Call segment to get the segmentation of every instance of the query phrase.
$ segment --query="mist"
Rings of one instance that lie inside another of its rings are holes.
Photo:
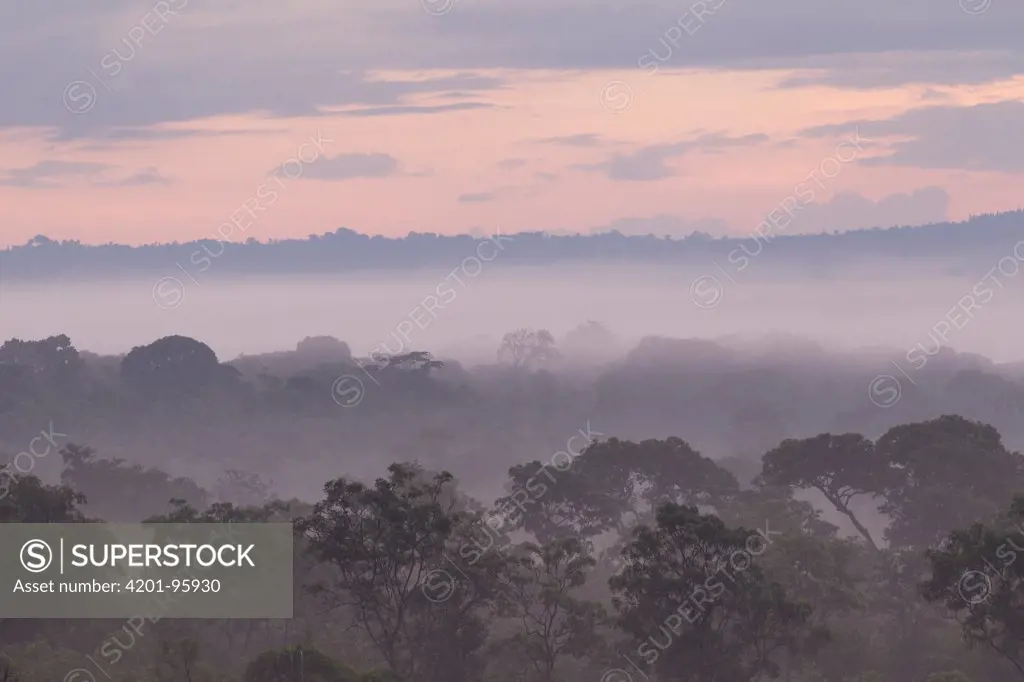
[[[0,4],[0,453],[0,682],[1024,682],[1024,59],[1024,3],[1007,0],[696,2],[235,1]]]
[[[180,275],[181,288],[162,298],[151,279],[91,280],[69,284],[5,283],[0,288],[5,336],[32,339],[67,332],[82,350],[115,355],[173,333],[204,340],[224,361],[243,355],[291,349],[304,336],[329,335],[345,340],[356,354],[366,354],[382,345],[392,353],[425,350],[469,364],[492,361],[503,334],[519,327],[543,328],[560,337],[584,321],[595,320],[607,325],[622,340],[622,353],[645,336],[709,339],[789,334],[811,339],[837,351],[874,346],[907,350],[918,344],[941,345],[1003,363],[1024,360],[1024,322],[1018,313],[1024,306],[1024,290],[1016,276],[989,275],[987,297],[974,296],[974,310],[955,312],[960,302],[985,280],[985,272],[942,276],[941,268],[879,267],[848,268],[813,278],[773,270],[734,275],[732,280],[712,265],[705,268],[614,264],[502,267],[496,263],[470,277],[459,270],[431,269],[327,276],[213,277],[195,283]],[[954,310],[948,331],[940,324]]]

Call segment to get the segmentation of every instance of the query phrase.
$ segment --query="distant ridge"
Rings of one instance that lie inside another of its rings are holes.
[[[503,266],[531,264],[636,263],[669,263],[706,265],[708,261],[771,252],[771,263],[805,270],[871,259],[948,259],[952,264],[975,267],[1011,254],[1016,243],[1024,239],[1024,210],[973,217],[965,221],[910,227],[871,228],[833,234],[791,235],[766,231],[764,238],[751,235],[716,238],[700,232],[681,239],[653,236],[627,236],[617,232],[582,235],[561,235],[535,232],[517,233],[496,232],[502,249],[487,246],[483,253]],[[468,235],[445,236],[432,233],[413,233],[401,238],[369,236],[342,227],[334,232],[300,239],[224,242],[213,239],[179,243],[132,246],[114,244],[88,245],[75,241],[58,242],[41,235],[23,245],[0,250],[0,279],[73,278],[166,274],[175,270],[200,271],[220,276],[250,274],[324,274],[381,269],[456,266],[464,259],[476,256],[479,242],[488,240]]]

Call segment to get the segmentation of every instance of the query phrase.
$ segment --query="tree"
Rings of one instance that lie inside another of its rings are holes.
[[[621,626],[640,643],[636,652],[656,671],[658,679],[670,682],[749,682],[760,675],[775,676],[779,673],[778,655],[798,655],[810,650],[824,639],[824,632],[809,624],[810,607],[790,600],[781,586],[767,580],[753,559],[767,550],[769,539],[741,528],[729,529],[715,516],[701,514],[697,508],[670,504],[658,507],[655,527],[643,526],[635,530],[633,539],[624,550],[625,568],[609,582],[617,597]]]
[[[185,336],[167,336],[148,345],[135,347],[122,360],[120,368],[122,377],[134,385],[145,388],[193,388],[207,385],[220,376],[218,359],[213,350],[205,344]]]
[[[594,468],[613,470],[628,462],[631,473],[629,478],[630,494],[635,509],[642,501],[651,511],[665,502],[722,509],[739,491],[738,482],[733,474],[720,466],[713,460],[700,454],[685,441],[675,436],[662,440],[649,439],[636,443],[611,439],[595,445],[590,452],[590,462]]]
[[[578,658],[594,654],[602,642],[596,629],[605,619],[605,613],[600,605],[578,599],[571,594],[584,584],[588,572],[596,563],[577,538],[564,538],[543,546],[527,543],[518,547],[517,559],[509,577],[509,586],[501,614],[516,619],[519,632],[496,643],[496,647],[511,647],[523,657],[533,669],[539,682],[552,682],[555,678],[555,666],[565,656]]]
[[[350,361],[352,357],[349,345],[332,336],[318,336],[305,338],[297,344],[295,351],[298,354],[316,362],[325,362]]]
[[[92,448],[70,443],[60,451],[65,467],[61,475],[61,483],[85,494],[91,501],[88,506],[90,511],[107,521],[129,523],[164,512],[172,500],[181,499],[200,507],[205,507],[209,494],[189,478],[173,477],[164,471],[119,459],[99,459]]]
[[[601,442],[593,442],[575,456],[562,452],[570,462],[563,471],[563,460],[553,458],[547,465],[537,461],[510,469],[511,493],[495,502],[499,512],[511,521],[512,528],[524,528],[544,544],[557,537],[581,536],[591,537],[613,529],[623,533],[630,524],[650,516],[659,504],[669,502],[720,507],[732,496],[739,492],[738,482],[732,474],[697,452],[681,439],[673,437],[663,440],[650,439],[637,443],[612,438]]]
[[[497,574],[502,565],[500,554],[470,544],[470,527],[476,516],[460,510],[452,493],[453,477],[444,471],[424,481],[421,472],[412,465],[392,464],[387,479],[378,479],[373,487],[341,477],[325,485],[325,498],[316,504],[312,514],[299,520],[296,526],[309,543],[311,554],[334,568],[334,578],[316,589],[330,598],[332,605],[351,609],[356,626],[365,632],[390,666],[401,678],[420,681],[468,680],[480,663],[474,655],[485,642],[487,630],[484,614],[490,612],[497,589]],[[476,553],[472,562],[460,561],[459,583],[449,571],[452,554],[463,559]]]
[[[922,549],[936,546],[953,529],[966,528],[975,522],[990,520],[1010,503],[1016,493],[1024,489],[1024,457],[1005,448],[999,433],[994,427],[958,416],[947,415],[933,420],[897,426],[886,432],[876,443],[876,449],[890,467],[883,493],[886,500],[880,509],[893,519],[886,533],[888,540],[898,546]]]
[[[43,484],[36,476],[25,475],[12,480],[6,495],[0,496],[0,523],[30,523],[37,524],[86,522],[86,518],[78,507],[85,502],[85,496],[66,486],[51,486]],[[45,632],[50,623],[40,619],[0,619],[0,682],[5,674],[14,682],[25,679],[28,674],[23,663],[19,664],[20,671],[6,665],[2,654],[10,649],[10,645],[21,642],[31,642]]]
[[[788,594],[812,607],[812,618],[821,625],[834,616],[864,605],[857,582],[862,563],[864,543],[838,538],[838,527],[821,519],[821,512],[808,502],[793,499],[791,487],[764,486],[739,492],[732,503],[725,507],[718,515],[728,527],[759,527],[766,523],[767,535],[775,537],[771,550],[758,559],[758,564],[767,577],[783,586]]]
[[[974,523],[968,529],[953,531],[940,548],[928,550],[926,555],[931,565],[932,575],[920,588],[925,600],[941,603],[959,619],[964,639],[969,643],[985,645],[1007,660],[1024,679],[1024,559],[1024,495],[1018,495],[1005,516],[989,523]]]
[[[24,405],[27,395],[33,391],[33,376],[31,370],[25,366],[6,363],[0,363],[0,413],[16,410]]]
[[[82,367],[82,360],[78,352],[67,335],[62,334],[35,341],[25,341],[15,338],[0,345],[0,365],[19,366],[25,368],[31,375],[47,381],[64,379],[74,376]]]
[[[841,513],[846,516],[871,547],[877,551],[878,546],[868,530],[858,519],[851,508],[851,501],[859,495],[868,495],[884,486],[883,478],[888,470],[876,451],[873,443],[861,435],[852,433],[837,435],[825,433],[812,438],[800,440],[787,439],[777,447],[764,455],[762,471],[759,482],[763,485],[783,485],[801,489],[816,489]]]
[[[0,497],[0,523],[72,523],[85,521],[85,517],[78,506],[86,503],[86,496],[66,485],[56,486],[45,485],[36,476],[26,475],[13,480],[6,496]]]
[[[509,494],[496,500],[495,506],[506,530],[523,529],[530,533],[540,542],[546,544],[558,538],[575,537],[593,537],[617,526],[622,516],[628,509],[625,495],[620,489],[606,488],[580,468],[563,472],[558,471],[550,464],[535,461],[512,467],[509,471]]]
[[[822,512],[809,502],[795,499],[792,488],[785,486],[763,486],[739,491],[728,504],[724,504],[718,515],[727,525],[747,527],[756,526],[770,518],[773,529],[788,535],[797,535],[806,536],[822,541],[827,541],[837,538],[838,527],[822,519]]]
[[[171,509],[166,513],[146,518],[143,523],[179,524],[190,523],[221,524],[226,523],[254,523],[283,522],[287,521],[286,513],[291,508],[287,503],[277,500],[258,506],[237,506],[231,503],[223,502],[214,503],[204,511],[200,511],[183,499],[171,499],[170,504]]]
[[[537,330],[522,328],[504,335],[498,350],[498,357],[499,361],[509,360],[515,367],[526,367],[530,368],[544,365],[559,357],[553,335],[547,330]]]

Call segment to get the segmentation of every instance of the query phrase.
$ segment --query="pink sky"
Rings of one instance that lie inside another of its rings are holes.
[[[231,113],[209,116],[153,115],[132,88],[161,86],[172,104],[190,92],[187,81],[144,82],[145,68],[165,67],[185,44],[186,28],[211,30],[198,8],[134,57],[106,90],[110,76],[78,69],[95,99],[87,111],[34,123],[30,114],[0,127],[0,246],[21,244],[39,233],[57,239],[136,244],[208,238],[255,193],[270,171],[292,157],[313,136],[331,140],[314,161],[287,170],[298,178],[277,183],[278,197],[246,230],[246,239],[297,237],[343,228],[398,237],[410,231],[452,233],[494,229],[586,232],[611,224],[684,235],[697,228],[716,234],[745,235],[816,169],[827,169],[840,141],[859,129],[871,142],[820,186],[813,201],[821,208],[795,230],[805,232],[965,218],[972,214],[1019,208],[1024,166],[1012,164],[1001,141],[1024,104],[1024,78],[1003,72],[967,84],[911,74],[890,86],[884,81],[885,55],[864,54],[851,74],[880,81],[872,87],[839,82],[845,73],[822,56],[820,73],[797,68],[661,69],[652,75],[639,68],[520,68],[396,69],[361,71],[359,85],[372,94],[355,104],[317,104],[318,111]],[[902,55],[907,70],[939,69],[948,52]],[[467,101],[475,108],[414,113],[398,109],[365,116],[375,96],[383,107],[443,107]],[[247,60],[278,53],[288,45],[253,41]],[[111,139],[103,133],[126,128],[144,133],[139,139]],[[313,22],[327,5],[310,2],[302,19]],[[112,29],[96,45],[119,45],[119,32]],[[289,80],[266,81],[267,98]],[[327,36],[307,33],[309,44],[327,45]],[[378,94],[397,84],[405,89],[392,98]],[[193,62],[203,57],[198,43],[189,42]],[[131,15],[121,16],[120,32],[131,31]],[[724,16],[719,27],[705,26],[704,33],[729,29]],[[455,22],[458,6],[449,16],[431,18]],[[805,86],[792,83],[810,74]],[[992,61],[978,57],[978,69]]]

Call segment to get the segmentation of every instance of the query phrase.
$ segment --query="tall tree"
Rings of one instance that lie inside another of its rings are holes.
[[[1012,501],[1014,495],[1024,489],[1024,457],[1005,448],[999,433],[994,427],[958,416],[947,415],[933,420],[896,426],[879,438],[875,447],[890,469],[883,489],[885,501],[881,509],[893,519],[886,533],[890,542],[900,547],[923,549],[936,546],[953,529],[967,528],[975,522],[992,519]]]
[[[208,345],[188,337],[174,335],[159,339],[150,344],[133,348],[121,362],[120,370],[123,378],[135,385],[144,388],[164,388],[189,389],[207,385],[221,375],[219,362],[215,353]]]
[[[67,335],[62,334],[35,341],[26,341],[15,338],[7,341],[0,345],[0,365],[11,365],[26,368],[30,374],[46,381],[65,379],[74,376],[81,368],[83,363],[78,351]]]
[[[940,548],[926,551],[932,570],[931,578],[921,585],[922,594],[928,601],[940,603],[957,616],[962,628],[963,636],[968,643],[986,646],[1007,660],[1024,680],[1024,495],[1018,495],[1004,516],[989,523],[974,523],[968,529],[953,531]]]
[[[536,330],[523,328],[505,334],[498,349],[498,360],[509,360],[515,367],[535,367],[543,365],[559,357],[554,337],[547,329]]]
[[[664,440],[649,439],[638,443],[611,438],[606,441],[593,442],[579,452],[563,453],[566,457],[543,464],[537,461],[510,469],[510,494],[499,499],[496,504],[514,528],[524,528],[544,544],[555,537],[596,536],[610,529],[624,534],[630,525],[653,515],[653,510],[661,503],[695,504],[718,509],[740,491],[738,483],[732,474],[696,451],[682,439],[671,437]]]
[[[36,476],[26,475],[19,477],[12,482],[6,496],[0,497],[0,523],[71,523],[84,521],[85,517],[78,506],[86,503],[86,496],[67,485],[57,486],[44,485]]]
[[[810,607],[790,600],[781,586],[768,580],[753,559],[768,550],[769,539],[741,528],[727,528],[717,516],[701,514],[697,508],[668,504],[657,509],[656,527],[641,526],[624,552],[625,568],[609,582],[618,596],[621,626],[640,643],[636,651],[653,668],[659,679],[674,682],[749,682],[761,675],[776,676],[780,670],[779,657],[801,655],[820,641],[824,633],[809,623]]]
[[[790,439],[784,441],[776,448],[764,455],[762,472],[758,482],[762,484],[791,486],[798,489],[813,489],[819,491],[835,509],[847,517],[855,528],[872,548],[877,550],[878,546],[871,534],[854,513],[851,503],[856,497],[870,495],[884,486],[884,477],[888,470],[876,451],[873,443],[861,435],[852,433],[837,435],[825,433],[814,437],[800,440]]]
[[[414,465],[393,464],[388,479],[378,479],[373,487],[341,477],[325,485],[325,498],[318,503],[310,515],[298,521],[297,528],[308,541],[313,555],[333,568],[333,579],[319,587],[337,606],[349,608],[358,627],[365,632],[394,671],[405,679],[429,682],[469,680],[480,663],[476,655],[487,636],[487,614],[491,612],[499,585],[496,581],[503,562],[501,554],[473,543],[472,533],[479,516],[460,510],[452,493],[453,477],[445,471],[426,480]]]
[[[510,647],[529,663],[538,682],[554,682],[557,662],[564,657],[580,658],[596,653],[602,643],[596,628],[606,619],[601,605],[580,599],[574,594],[585,583],[588,571],[596,564],[581,541],[574,538],[564,538],[543,546],[527,543],[518,547],[518,556],[509,577],[508,588],[501,614],[516,619],[517,633],[494,643],[498,647]]]

